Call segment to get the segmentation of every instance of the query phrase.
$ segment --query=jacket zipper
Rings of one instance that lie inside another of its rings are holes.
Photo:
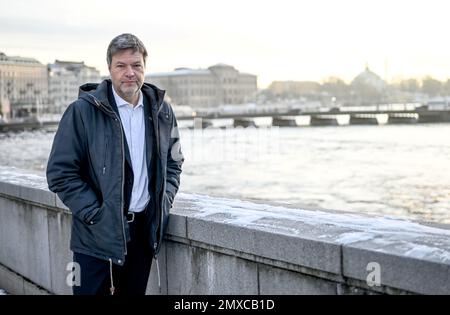
[[[158,222],[158,226],[156,227],[155,236],[156,237],[154,245],[154,256],[157,260],[157,256],[156,252],[158,245],[159,231],[158,231],[162,224],[163,217],[162,212],[162,206],[160,198],[161,189],[161,185],[158,189],[157,194],[156,193],[158,207],[160,208],[160,211],[158,211],[159,218]],[[158,157],[158,163],[161,163],[160,141],[159,122],[159,114],[162,108],[163,101],[162,101],[156,114],[155,120],[154,118],[154,123],[156,134],[157,149]],[[162,184],[163,186],[164,184],[164,179]]]
[[[116,118],[115,119],[118,123],[120,131],[121,139],[122,161],[122,171],[121,200],[121,204],[120,215],[122,223],[122,228],[124,243],[124,255],[127,255],[127,246],[125,229],[124,218],[124,198],[123,193],[124,195],[125,175],[125,155],[123,134],[121,122],[116,113],[114,113],[114,114]]]
[[[113,114],[114,118],[114,120],[118,122],[120,131],[121,139],[122,162],[122,173],[121,188],[122,186],[121,193],[121,204],[120,215],[122,224],[122,228],[124,244],[124,255],[127,255],[127,246],[125,229],[124,218],[124,195],[123,197],[124,192],[125,170],[125,157],[123,136],[122,128],[120,120],[115,112],[106,109],[100,101],[98,101],[96,97],[92,95],[90,95],[94,100],[96,105],[100,108],[104,109],[107,113],[112,114]],[[119,262],[120,264],[120,259]]]

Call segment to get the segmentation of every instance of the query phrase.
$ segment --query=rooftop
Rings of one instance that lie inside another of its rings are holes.
[[[2,52],[0,52],[0,62],[3,63],[13,63],[28,64],[32,64],[41,65],[41,63],[37,60],[34,58],[25,57],[15,56],[9,56]]]
[[[252,74],[239,72],[233,66],[222,63],[218,63],[218,64],[211,66],[206,69],[200,69],[202,68],[195,69],[184,67],[175,68],[174,71],[168,72],[151,73],[146,75],[148,77],[166,77],[181,76],[204,75],[211,75],[217,68],[228,69],[237,72],[241,75],[246,76],[256,76]]]
[[[209,75],[211,74],[210,70],[204,69],[200,69],[180,68],[176,68],[174,71],[170,72],[164,72],[148,74],[147,76],[154,77],[176,76],[180,76],[199,75]]]
[[[381,77],[369,69],[368,65],[367,64],[365,70],[353,79],[352,84],[363,84],[372,86],[378,89],[382,89],[385,87],[386,83]]]

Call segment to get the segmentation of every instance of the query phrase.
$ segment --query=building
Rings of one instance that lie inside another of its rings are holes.
[[[296,98],[304,96],[315,95],[320,93],[320,84],[316,82],[308,81],[273,81],[268,88],[275,96],[279,97],[292,98]]]
[[[37,113],[41,110],[45,110],[48,105],[48,80],[47,67],[35,59],[16,56],[8,56],[0,51],[0,106],[1,114],[5,117],[19,117],[28,116],[33,113]]]
[[[241,104],[255,101],[257,89],[257,76],[251,74],[241,73],[233,67],[225,64],[218,64],[205,69],[200,69],[178,68],[171,72],[151,74],[146,76],[146,81],[151,83],[165,90],[173,103],[179,105],[189,105],[193,107],[205,107],[216,106],[226,104]]]
[[[51,104],[53,105],[52,110],[53,113],[62,113],[67,106],[78,98],[79,87],[86,83],[101,83],[101,78],[100,73],[96,68],[87,66],[82,62],[60,61],[55,59],[55,63],[48,65],[48,76],[49,96]]]
[[[358,75],[352,80],[351,85],[354,86],[359,86],[364,85],[369,86],[380,92],[382,92],[387,86],[386,82],[378,75],[369,69],[368,65],[367,64],[365,70]]]
[[[370,105],[375,103],[382,102],[386,101],[387,95],[387,91],[388,85],[380,76],[373,72],[369,68],[367,64],[365,70],[358,75],[352,80],[351,85],[353,100],[352,100],[355,104],[364,105]]]

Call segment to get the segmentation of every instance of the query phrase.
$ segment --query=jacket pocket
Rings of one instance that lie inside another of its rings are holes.
[[[167,123],[167,121],[170,121],[171,115],[170,111],[161,111],[160,114],[159,114],[162,119]]]
[[[164,195],[164,198],[166,202],[166,206],[169,208],[166,208],[170,210],[172,208],[173,204],[173,200],[169,195],[167,191]]]
[[[84,222],[89,225],[94,225],[100,221],[102,217],[103,211],[102,212],[102,207],[98,207],[100,208],[96,208],[87,214],[86,215],[84,218]]]

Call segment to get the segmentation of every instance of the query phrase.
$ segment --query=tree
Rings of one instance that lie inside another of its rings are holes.
[[[402,80],[398,83],[398,85],[399,89],[406,92],[410,92],[412,93],[419,92],[420,90],[420,85],[417,79],[413,78],[408,79]]]
[[[349,95],[350,90],[348,85],[341,79],[337,77],[327,77],[323,82],[321,86],[321,90],[324,92],[328,93],[330,96],[335,97],[338,99],[346,99]]]
[[[446,79],[448,80],[444,83],[443,83],[442,87],[442,91],[443,95],[448,96],[450,96],[450,79]]]
[[[442,83],[439,81],[429,76],[426,76],[422,81],[422,92],[430,96],[436,96],[441,94],[442,88]]]

